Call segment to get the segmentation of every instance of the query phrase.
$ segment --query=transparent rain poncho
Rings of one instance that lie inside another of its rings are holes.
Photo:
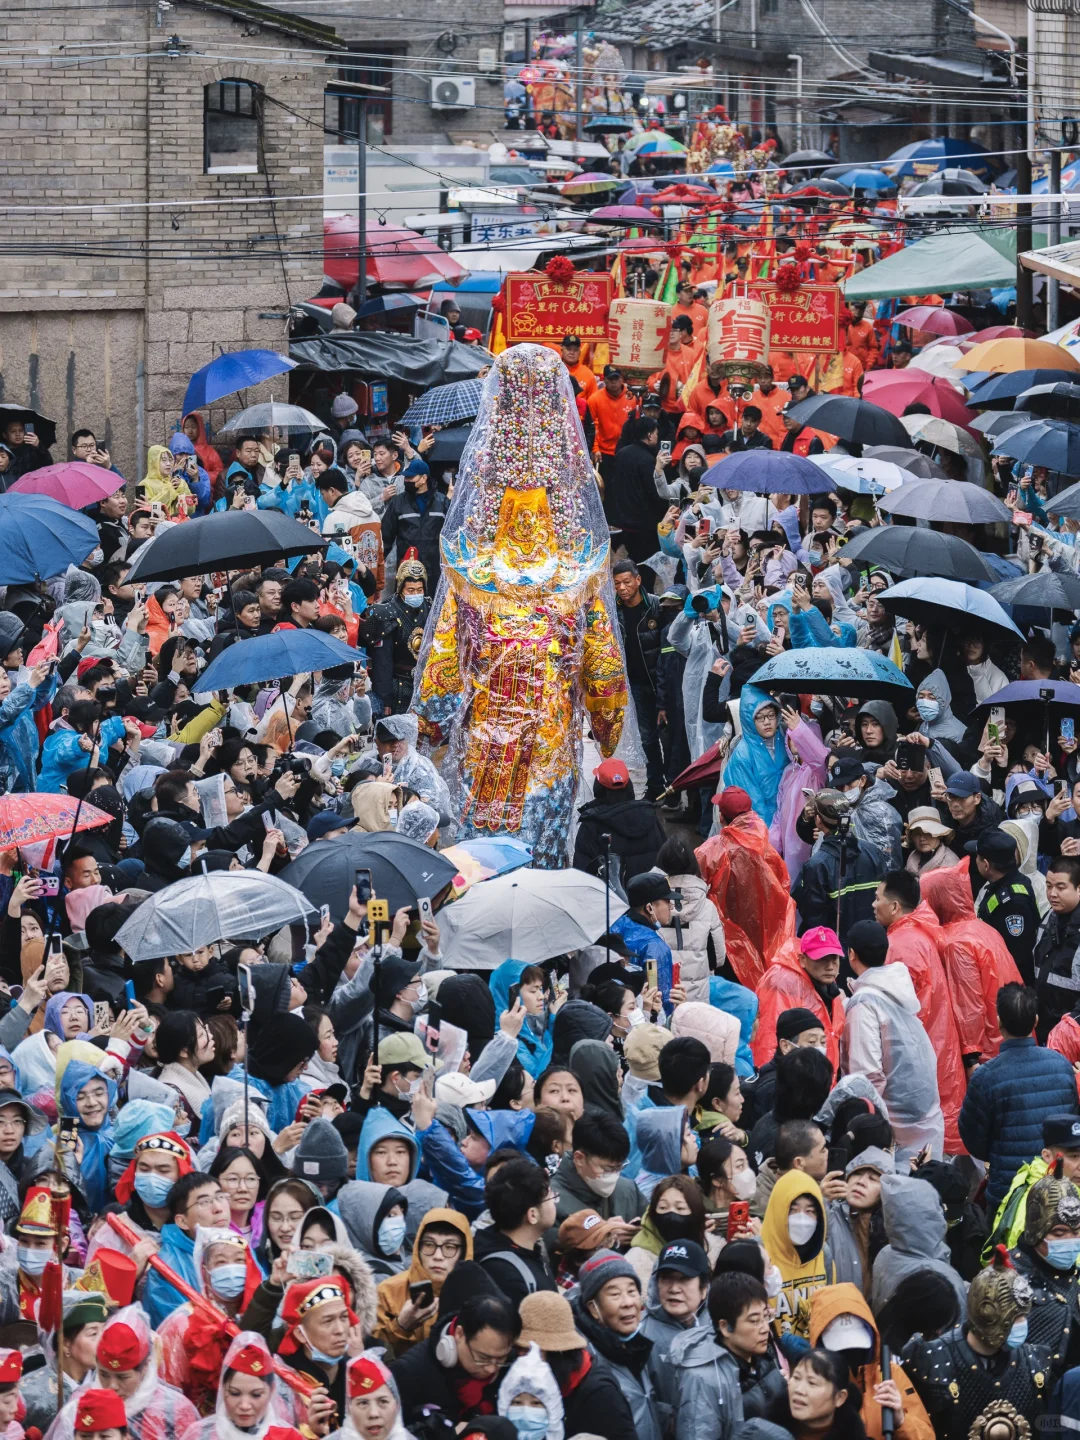
[[[461,460],[455,491],[442,533],[442,573],[417,665],[413,706],[427,742],[448,745],[444,770],[462,836],[511,835],[532,846],[534,866],[551,868],[566,864],[568,835],[581,767],[582,730],[585,713],[603,755],[639,753],[636,730],[627,711],[628,691],[609,564],[609,532],[566,368],[555,351],[523,344],[501,354],[484,383],[480,412]]]

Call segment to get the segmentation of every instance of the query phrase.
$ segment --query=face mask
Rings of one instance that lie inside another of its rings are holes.
[[[861,784],[857,783],[843,789],[843,794],[854,802],[862,793],[862,788]]]
[[[627,1022],[630,1028],[632,1028],[645,1023],[645,1018],[642,1010],[638,1008],[631,1011],[627,1018]]]
[[[582,1177],[590,1190],[599,1196],[606,1198],[612,1195],[618,1183],[620,1176],[619,1171],[597,1177]]]
[[[413,595],[403,596],[404,603],[412,608],[420,608],[423,604],[425,597],[422,593],[419,595]]]
[[[815,717],[819,717],[825,713],[825,707],[824,703],[821,699],[815,698],[811,700],[810,707],[811,712]]]
[[[397,807],[390,807],[388,810],[388,818],[392,829],[396,825],[399,813]]]
[[[192,861],[191,847],[187,846],[177,861],[177,867],[183,870],[189,869]]]
[[[1080,1254],[1080,1239],[1069,1238],[1047,1239],[1047,1259],[1053,1267],[1062,1270],[1066,1270],[1074,1267]]]
[[[377,1239],[378,1247],[383,1254],[389,1256],[397,1253],[405,1236],[406,1230],[406,1223],[404,1217],[388,1217],[382,1221],[378,1228]]]
[[[421,982],[417,998],[410,1002],[414,1016],[422,1013],[429,1003],[429,998],[425,983]]]
[[[209,1283],[212,1290],[222,1299],[236,1299],[243,1294],[247,1277],[247,1270],[245,1264],[237,1263],[218,1267],[209,1274]]]
[[[748,1168],[735,1174],[729,1184],[738,1201],[748,1201],[753,1198],[756,1192],[757,1179],[755,1172]]]
[[[653,1216],[653,1224],[661,1237],[665,1242],[669,1242],[682,1239],[694,1239],[697,1227],[692,1216],[670,1212]]]
[[[810,549],[807,553],[811,565],[819,565],[823,557],[823,552],[819,549]]]
[[[938,718],[941,709],[939,701],[919,698],[916,703],[916,708],[921,719],[926,722],[931,722]]]
[[[1028,1320],[1026,1316],[1014,1322],[1006,1338],[1006,1345],[1010,1348],[1016,1349],[1025,1343],[1028,1333]]]
[[[40,1276],[52,1258],[52,1251],[31,1249],[22,1245],[17,1245],[17,1267],[29,1276]]]
[[[548,1420],[546,1409],[540,1407],[517,1405],[509,1405],[505,1416],[514,1426],[520,1437],[535,1437],[535,1440],[547,1434]]]
[[[818,1226],[817,1216],[799,1212],[789,1215],[787,1225],[789,1237],[795,1246],[800,1246],[809,1242],[813,1236]]]
[[[770,1299],[775,1298],[780,1292],[783,1282],[781,1273],[777,1267],[772,1266],[765,1272],[764,1283],[767,1295]]]
[[[151,1173],[137,1173],[134,1178],[134,1190],[144,1204],[152,1208],[164,1208],[170,1191],[174,1182],[166,1177]]]
[[[90,568],[95,568],[101,565],[104,560],[104,553],[102,547],[96,547],[91,552],[84,564],[88,564]]]
[[[334,1366],[340,1363],[342,1356],[330,1356],[319,1350],[312,1345],[305,1338],[304,1342],[313,1360],[327,1366]]]
[[[186,1119],[184,1121],[174,1123],[172,1127],[173,1132],[180,1138],[184,1138],[188,1136],[191,1128],[191,1121]]]
[[[344,774],[346,762],[343,758],[333,760],[331,768],[332,773],[335,777],[339,777]]]

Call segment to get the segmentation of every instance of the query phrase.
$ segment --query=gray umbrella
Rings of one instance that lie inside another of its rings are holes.
[[[291,923],[303,923],[318,913],[297,889],[275,877],[256,871],[218,871],[175,882],[143,902],[116,935],[117,943],[133,961],[164,958],[228,940],[260,939]]]
[[[292,432],[320,432],[326,429],[325,423],[311,412],[299,406],[274,401],[257,404],[244,409],[219,428],[218,434],[260,433],[271,429]]]
[[[1049,571],[1041,571],[1002,582],[991,587],[989,593],[1002,604],[1031,608],[1062,610],[1072,612],[1080,608],[1080,577],[1069,572],[1057,573]]]
[[[863,446],[863,457],[889,461],[909,471],[916,477],[926,479],[944,479],[948,478],[942,467],[932,460],[924,453],[915,449],[888,445],[878,446]]]
[[[970,428],[978,431],[985,436],[999,437],[1018,426],[1033,423],[1037,417],[1032,413],[1021,410],[1010,411],[986,410],[974,418],[970,423]]]
[[[913,479],[880,499],[878,503],[880,509],[891,514],[925,519],[930,521],[981,524],[1003,520],[1011,522],[1013,513],[997,498],[981,487],[968,482]]]

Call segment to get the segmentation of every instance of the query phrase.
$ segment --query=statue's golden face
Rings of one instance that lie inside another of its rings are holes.
[[[496,544],[504,543],[522,563],[534,563],[556,547],[546,493],[541,487],[524,491],[508,489],[504,495]]]

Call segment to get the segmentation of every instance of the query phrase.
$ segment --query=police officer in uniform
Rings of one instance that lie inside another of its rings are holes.
[[[985,829],[974,844],[976,869],[986,882],[979,896],[976,914],[1002,936],[1026,985],[1034,985],[1033,955],[1041,919],[1030,881],[1017,867],[1017,841],[1003,829],[993,827]]]
[[[387,713],[402,714],[408,710],[412,699],[415,668],[432,602],[426,593],[427,571],[411,549],[399,566],[396,575],[396,595],[391,601],[368,608],[360,618],[359,643],[369,651],[369,671],[373,687]]]

